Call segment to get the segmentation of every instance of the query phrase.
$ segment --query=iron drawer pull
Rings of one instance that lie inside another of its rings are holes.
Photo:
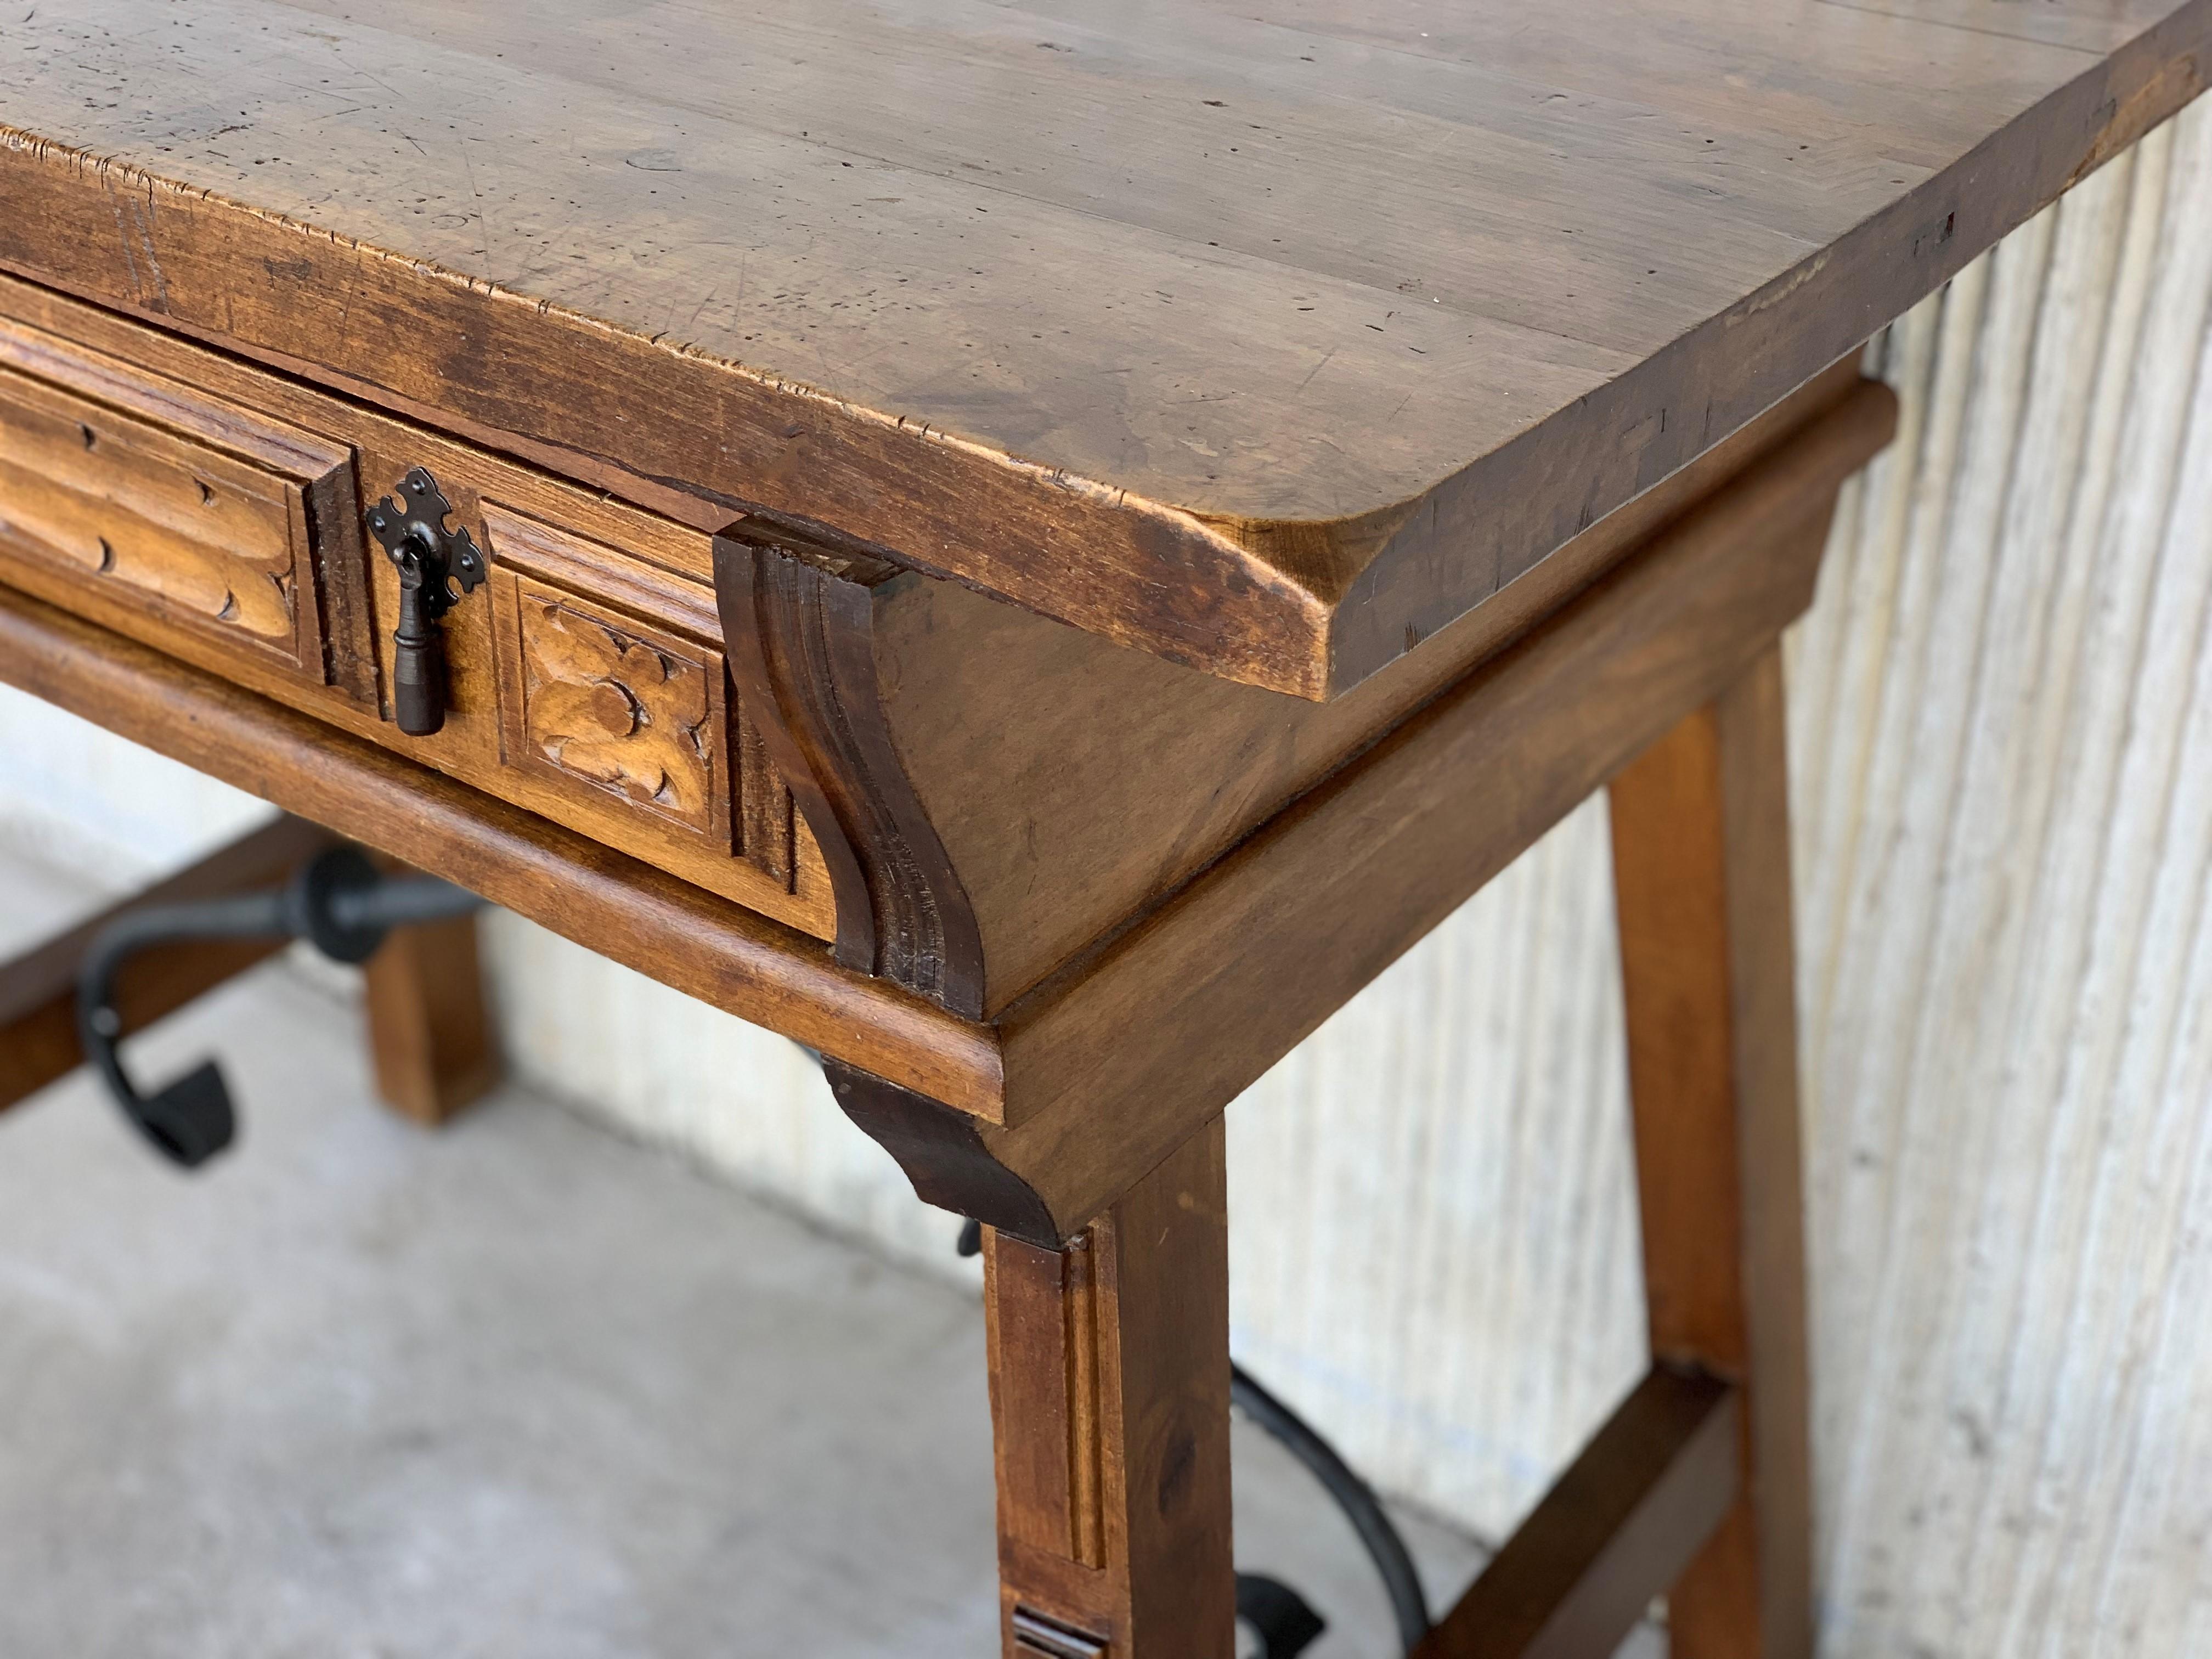
[[[441,619],[459,599],[481,585],[489,575],[485,561],[465,527],[446,528],[453,510],[429,471],[420,466],[410,470],[399,485],[399,501],[386,495],[366,513],[368,526],[398,570],[401,585],[400,616],[394,635],[393,704],[397,725],[408,736],[428,736],[441,730],[447,707],[447,680]]]

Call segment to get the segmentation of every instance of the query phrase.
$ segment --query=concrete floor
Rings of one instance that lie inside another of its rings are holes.
[[[142,1078],[161,1082],[212,1052],[225,1060],[246,1121],[237,1148],[194,1176],[158,1162],[80,1074],[0,1120],[0,1654],[13,1659],[631,1659],[730,1655],[975,1659],[995,1652],[990,1469],[981,1314],[970,1291],[895,1266],[514,1088],[442,1133],[425,1134],[373,1107],[356,1012],[280,963],[216,994],[132,1046]],[[1240,1422],[1236,1445],[1240,1563],[1297,1584],[1334,1623],[1310,1659],[1357,1659],[1395,1651],[1381,1595],[1347,1529],[1279,1449]],[[96,902],[78,882],[18,856],[0,854],[0,950],[11,951]],[[1469,1540],[1408,1516],[1406,1528],[1441,1603],[1480,1559]]]

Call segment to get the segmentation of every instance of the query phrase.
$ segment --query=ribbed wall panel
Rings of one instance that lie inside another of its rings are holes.
[[[1819,604],[1795,641],[1800,849],[1821,1494],[1831,1652],[1981,1655],[2189,1653],[2181,1623],[2212,1594],[2206,1419],[2212,1416],[2212,1322],[2203,1298],[2212,1107],[2205,910],[2212,861],[2212,375],[2205,373],[2212,247],[2212,124],[2200,110],[2146,141],[1893,329],[1871,355],[1905,393],[1909,422],[1841,524]]]
[[[2212,112],[2200,106],[2097,175],[1870,345],[1869,361],[1904,397],[1899,441],[1844,495],[1816,608],[1790,641],[1826,1652],[1849,1656],[2212,1656]],[[1231,1114],[1236,1346],[1384,1485],[1498,1535],[1641,1370],[1641,1305],[1604,816],[1595,802],[1571,819],[1249,1093]],[[493,948],[512,1049],[539,1080],[828,1220],[950,1272],[951,1222],[916,1206],[890,1162],[844,1124],[799,1051],[502,917]],[[0,701],[13,828],[109,868],[183,851],[235,823],[244,807],[9,695]]]
[[[1247,1094],[1230,1113],[1234,1338],[1245,1360],[1339,1437],[1347,1455],[1398,1491],[1497,1534],[1527,1506],[1644,1370],[1643,1318],[1604,807],[1592,800]]]

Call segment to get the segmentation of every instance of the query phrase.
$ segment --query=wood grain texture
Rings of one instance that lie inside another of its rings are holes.
[[[982,1013],[985,986],[982,947],[966,891],[918,797],[884,720],[874,652],[875,588],[895,574],[887,568],[769,538],[770,532],[742,526],[715,540],[716,589],[736,673],[770,750],[828,864],[837,908],[836,952],[846,966],[884,975],[972,1018]]]
[[[1612,781],[1614,866],[1651,1350],[1661,1362],[1705,1367],[1745,1389],[1741,1497],[1669,1596],[1671,1651],[1685,1659],[1810,1659],[1814,1648],[1808,1361],[1784,704],[1778,644],[1705,710],[1681,723]]]
[[[379,664],[387,684],[398,602],[397,574],[387,560],[359,557],[361,495],[386,494],[413,465],[428,466],[494,562],[562,591],[580,612],[610,620],[707,668],[720,658],[708,535],[644,512],[17,281],[0,276],[0,373],[14,364],[51,379],[66,373],[86,396],[149,422],[204,434],[198,442],[266,469],[343,459],[343,478],[308,519],[347,553],[324,564],[325,608],[356,632],[366,698],[325,690],[279,662],[149,611],[52,560],[9,560],[0,535],[0,565],[11,585],[410,757],[782,921],[827,937],[835,927],[829,884],[741,707],[727,731],[726,686],[709,684],[712,794],[691,822],[548,764],[531,764],[526,750],[507,744],[508,712],[521,708],[519,640],[497,593],[478,592],[454,608],[443,624],[450,695],[447,726],[434,738],[404,738],[376,704]],[[182,512],[207,513],[188,470],[171,477]],[[115,490],[116,475],[101,472],[94,487]]]
[[[2212,1160],[2201,1103],[2212,1096],[2212,933],[2204,927],[2211,746],[2204,578],[2212,572],[2203,380],[2209,106],[2202,100],[1893,330],[1869,363],[1904,398],[1900,437],[1844,495],[1815,605],[1790,637],[1791,741],[1813,1229],[1822,1626],[1832,1659],[2035,1655],[2157,1659],[2212,1650],[2212,1595],[2200,1544],[2212,1498]],[[1237,1350],[1381,1486],[1491,1538],[1505,1535],[1647,1364],[1603,799],[1578,811],[1250,1090],[1229,1113]],[[514,1050],[534,1083],[586,1100],[627,1133],[681,1150],[927,1268],[950,1272],[952,1226],[824,1102],[818,1071],[790,1044],[528,927],[501,921],[489,934]],[[74,721],[3,697],[10,831],[82,846],[84,825],[122,823],[157,852],[162,817],[196,822],[184,781],[87,754]],[[647,1073],[621,1063],[640,1040],[668,1058]]]
[[[1281,814],[1128,932],[1031,993],[1001,1016],[1006,1124],[979,1132],[994,1158],[1046,1200],[1064,1238],[1206,1116],[1251,1082],[1672,723],[1719,693],[1808,603],[1835,487],[1832,473],[1810,459],[1795,477],[1784,471],[1686,518],[1619,571]]]
[[[301,864],[336,843],[331,833],[298,818],[283,816],[0,967],[0,1110],[15,1104],[82,1064],[76,1018],[76,974],[94,937],[118,915],[143,905],[187,902],[279,886]],[[125,1036],[143,1029],[285,948],[286,940],[205,941],[155,947],[130,958],[118,975],[114,998]]]
[[[721,665],[692,659],[556,592],[526,582],[517,586],[524,695],[518,737],[525,752],[559,770],[685,823],[709,823],[718,799],[714,752],[720,728],[712,721]]]
[[[981,1124],[908,1091],[839,1074],[840,1102],[901,1161],[923,1196],[1042,1245],[1061,1243],[1678,719],[1718,695],[1808,603],[1842,468],[1826,444],[1790,445],[1663,531],[1603,581],[1376,744],[1120,934],[1046,981],[994,1021],[1004,1070],[1000,1120]],[[730,544],[728,592],[744,592],[744,550]],[[1882,440],[1867,432],[1850,465]]]
[[[1340,3],[1133,14],[1093,3],[927,8],[862,0],[740,15],[666,0],[603,20],[576,3],[396,4],[365,23],[336,0],[227,0],[184,22],[155,0],[86,0],[23,22],[0,79],[2,260],[54,282],[322,372],[390,403],[431,408],[647,489],[670,483],[812,520],[1128,644],[1310,697],[1354,684],[1754,416],[2202,89],[2212,3],[2046,6],[2033,24],[1966,20],[1954,0],[1873,8],[1739,0],[1576,0],[1534,26],[1419,6],[1380,21]]]
[[[836,965],[822,942],[326,725],[22,596],[0,590],[0,678],[184,763],[420,868],[428,869],[683,991],[958,1108],[989,1116],[1002,1109],[1002,1073],[992,1034],[889,983]]]
[[[996,1444],[1004,1653],[1012,1659],[1223,1659],[1236,1642],[1230,1474],[1226,1172],[1222,1127],[1215,1118],[1062,1251],[986,1233],[984,1252],[988,1343]]]
[[[1734,1390],[1707,1376],[1657,1366],[1631,1393],[1413,1656],[1414,1659],[1586,1659],[1613,1654],[1693,1558],[1731,1509],[1739,1487],[1740,1411]]]
[[[955,1138],[994,1198],[962,1206],[1023,1235],[1055,1243],[1070,1235],[1595,784],[1668,709],[1691,702],[1803,605],[1814,550],[1771,556],[1805,517],[1823,511],[1843,473],[1881,441],[1887,404],[1854,393],[1815,422],[1650,543],[1616,574],[1334,777],[1138,927],[1015,1004],[995,1030],[954,1024],[959,1052],[981,1065],[940,1100],[976,1119]],[[906,782],[903,760],[882,719],[873,597],[890,573],[813,547],[726,537],[718,544],[726,635],[737,641],[745,696],[792,750],[783,768],[814,795],[808,809],[847,864],[830,877],[841,902],[839,951],[848,965],[980,1012],[982,987],[963,890]],[[865,1033],[819,1046],[899,1089],[933,1095],[914,1078],[869,1063]],[[1238,976],[1278,961],[1300,964],[1297,982],[1257,998]],[[1224,959],[1215,943],[1273,929],[1273,945]],[[697,969],[696,948],[647,970],[682,983]],[[620,914],[597,921],[635,962],[635,931]],[[941,1162],[947,1154],[939,1126],[903,1137]],[[1361,895],[1379,870],[1396,892],[1384,906]],[[1479,821],[1491,826],[1478,847],[1454,825]],[[1273,896],[1289,890],[1308,902],[1293,916]],[[1400,826],[1393,846],[1372,836],[1376,821]],[[473,647],[456,641],[457,685]],[[216,744],[231,767],[252,759]],[[48,636],[47,660],[70,653]],[[78,635],[91,655],[108,647]]]
[[[1846,362],[1834,366],[1692,465],[1585,532],[1480,610],[1347,694],[1321,706],[1190,672],[949,584],[909,575],[878,584],[873,621],[878,693],[899,758],[968,896],[985,954],[985,1011],[995,1014],[1067,959],[1121,926],[1132,910],[1182,884],[1364,747],[1644,545],[1669,522],[1715,493],[1759,489],[1768,469],[1824,467],[1838,483],[1881,445],[1894,418],[1891,396]]]
[[[107,578],[155,609],[178,614],[251,648],[272,650],[303,670],[320,666],[301,659],[301,623],[310,608],[297,603],[301,571],[282,488],[240,489],[234,469],[223,468],[223,489],[191,477],[196,458],[202,471],[216,472],[222,460],[211,454],[198,459],[137,422],[109,422],[106,410],[10,374],[0,374],[0,431],[8,467],[6,520],[10,532],[52,551],[82,574]],[[203,510],[203,524],[183,527],[149,499],[165,486],[207,509],[228,505],[228,513]]]
[[[2198,1223],[2212,1201],[2212,934],[2207,932],[2212,734],[2212,417],[2206,329],[2212,289],[2212,108],[2200,101],[1892,329],[1867,361],[1901,396],[1899,437],[1844,495],[1815,604],[1790,638],[1790,738],[1809,1212],[1821,1651],[1835,1659],[2091,1654],[2131,1659],[2212,1651],[2212,1588],[2202,1544],[2212,1494],[2212,1239]],[[1602,802],[1492,886],[1230,1111],[1238,1348],[1382,1482],[1502,1537],[1642,1364],[1644,1343]]]
[[[517,475],[449,472],[462,521],[477,523],[495,570],[489,595],[458,611],[447,628],[454,704],[447,733],[404,750],[628,847],[676,848],[666,867],[777,915],[791,914],[724,872],[735,823],[743,855],[793,897],[818,904],[842,883],[847,959],[946,999],[956,1012],[996,1011],[1139,907],[1185,878],[1389,725],[1629,550],[1698,490],[1762,464],[1781,447],[1818,448],[1839,478],[1880,439],[1887,403],[1844,369],[1826,374],[1662,489],[1595,528],[1468,625],[1352,696],[1321,708],[1189,674],[942,583],[884,574],[838,590],[852,611],[841,657],[817,622],[787,607],[752,605],[743,638],[785,631],[775,683],[757,678],[726,731],[719,617],[679,562],[683,543],[642,542],[640,558],[533,515],[550,511],[596,527],[575,498],[541,490],[520,511],[489,493],[522,494]],[[817,817],[842,850],[810,893],[787,793],[747,709],[775,710],[784,696],[823,740],[793,745],[785,769],[811,783],[811,755],[834,757],[830,783],[851,829],[818,793]],[[165,364],[214,370],[214,359],[49,301],[48,314],[107,343],[166,347]],[[296,398],[314,418],[350,431],[330,402],[234,369],[248,396]],[[403,453],[380,434],[374,464],[389,468]],[[969,871],[988,908],[970,921]],[[637,684],[606,672],[632,657]],[[532,731],[550,706],[564,729]]]
[[[444,1124],[498,1084],[502,1068],[482,981],[476,917],[395,929],[365,966],[363,981],[371,1057],[378,1095],[397,1112],[427,1127]]]
[[[311,686],[334,685],[371,710],[378,700],[353,455],[343,447],[0,319],[0,561],[40,563],[112,592],[124,609],[195,630],[222,649],[247,653],[282,667]]]
[[[709,589],[489,501],[483,507],[487,545],[496,568],[493,596],[498,642],[502,754],[508,763],[621,799],[690,831],[718,853],[733,850],[793,891],[798,874],[789,791],[773,765],[748,710],[732,696],[720,617]]]

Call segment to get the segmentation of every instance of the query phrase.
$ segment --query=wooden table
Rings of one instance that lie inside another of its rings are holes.
[[[1549,5],[846,0],[761,9],[689,0],[69,0],[0,25],[0,677],[821,1051],[844,1109],[900,1159],[924,1198],[984,1221],[1007,1654],[1224,1659],[1231,1627],[1223,1107],[1583,798],[1611,790],[1654,1370],[1421,1650],[1426,1655],[1601,1654],[1667,1589],[1677,1659],[1810,1652],[1809,1476],[1779,633],[1808,603],[1837,489],[1890,435],[1893,399],[1850,363],[1866,337],[2204,86],[2212,0],[1555,0]]]

